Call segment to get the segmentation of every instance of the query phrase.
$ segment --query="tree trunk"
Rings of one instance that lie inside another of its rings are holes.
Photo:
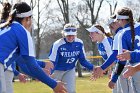
[[[38,0],[38,21],[37,26],[38,28],[37,33],[37,37],[36,50],[36,58],[39,58],[40,48],[40,39],[39,35],[40,29],[40,20],[39,22],[40,18],[40,13],[39,8],[40,8],[39,4],[40,0]]]

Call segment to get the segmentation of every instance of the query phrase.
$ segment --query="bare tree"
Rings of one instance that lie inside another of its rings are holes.
[[[49,6],[51,2],[51,0],[50,0],[46,3],[44,2],[45,5],[43,6],[39,3],[43,1],[39,0],[36,1],[36,0],[33,2],[33,0],[31,0],[30,4],[31,4],[32,9],[36,9],[34,8],[37,7],[37,22],[34,17],[34,22],[37,27],[36,31],[35,29],[34,32],[34,36],[33,36],[35,40],[34,40],[36,43],[36,57],[39,58],[41,46],[40,45],[42,39],[41,38],[43,34],[43,32],[45,32],[46,27],[48,19],[49,19],[49,14],[45,16],[47,17],[44,17],[43,16],[44,13],[45,14],[46,13]],[[42,19],[41,20],[42,16],[44,18]]]
[[[104,0],[98,0],[98,2],[99,3],[98,7],[94,5],[97,3],[94,1],[97,1],[97,0],[84,0],[82,1],[85,3],[84,7],[85,5],[84,9],[85,7],[84,11],[85,10],[85,17],[82,18],[85,19],[86,18],[87,23],[83,23],[86,21],[84,20],[80,20],[80,17],[78,16],[79,12],[78,11],[77,15],[75,15],[76,18],[78,22],[79,22],[84,31],[83,31],[85,34],[84,30],[85,32],[86,31],[85,27],[89,27],[89,25],[91,25],[95,24],[99,16],[99,13],[100,11]],[[89,42],[93,45],[91,45],[92,47],[93,55],[98,55],[97,47],[95,43],[91,42]],[[89,15],[86,15],[87,14],[90,13],[90,17]],[[86,24],[89,23],[91,24]]]
[[[68,23],[69,23],[69,4],[68,0],[57,0],[58,4],[60,8],[61,12],[62,13],[65,24]]]
[[[140,0],[135,0],[135,2],[130,0],[127,0],[127,1],[126,5],[131,8],[133,12],[133,16],[136,21],[140,22],[140,11],[139,13],[140,9],[139,6],[140,8],[140,3],[139,5],[140,1]]]
[[[89,18],[88,12],[88,8],[87,4],[82,5],[84,4],[78,4],[77,7],[77,13],[75,14],[74,15],[77,20],[81,26],[81,28],[82,26],[84,30],[85,28],[85,26],[88,25],[89,21],[91,21]]]
[[[96,22],[99,15],[99,12],[102,6],[102,4],[104,0],[100,0],[99,3],[99,5],[97,9],[96,16],[94,12],[95,12],[95,1],[97,0],[85,0],[85,1],[88,6],[91,13],[91,17],[90,15],[91,19],[91,24],[94,24]]]
[[[115,0],[113,0],[109,1],[111,0],[107,0],[105,1],[109,4],[110,10],[110,15],[113,15],[115,12],[116,8],[118,4],[119,3]]]

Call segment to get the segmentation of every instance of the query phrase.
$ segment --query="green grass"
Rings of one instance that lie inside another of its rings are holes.
[[[111,89],[109,89],[107,85],[108,83],[108,78],[106,76],[102,78],[97,80],[98,81],[93,81],[89,80],[89,76],[85,76],[81,78],[77,78],[76,83],[76,89],[77,93],[111,93]],[[32,82],[28,82],[24,84],[19,82],[15,82],[14,85],[14,93],[53,93],[52,90],[53,89],[51,89],[47,86],[44,84],[40,82],[34,81],[30,81]]]

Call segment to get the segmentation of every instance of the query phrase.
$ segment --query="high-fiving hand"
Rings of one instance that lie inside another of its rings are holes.
[[[65,83],[60,81],[57,81],[57,86],[53,89],[54,93],[68,93],[65,87],[64,86]]]
[[[99,66],[98,66],[94,68],[92,73],[91,80],[95,80],[103,76],[104,69],[103,71],[102,68]]]
[[[117,57],[120,61],[124,61],[129,60],[131,59],[130,55],[130,51],[128,50],[123,49],[123,53],[118,55]]]

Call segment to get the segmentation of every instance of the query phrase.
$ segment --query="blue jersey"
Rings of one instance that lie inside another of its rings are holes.
[[[118,54],[121,54],[123,52],[123,48],[124,49],[132,51],[134,50],[135,51],[139,51],[140,49],[140,45],[139,44],[140,38],[139,40],[140,36],[140,31],[139,33],[140,28],[140,24],[136,23],[134,26],[135,30],[134,28],[135,33],[134,48],[133,50],[132,45],[132,40],[131,35],[130,24],[126,24],[125,27],[118,36]],[[115,82],[117,81],[119,75],[115,73],[112,78],[112,81]],[[140,60],[136,60],[134,61],[130,60],[130,63],[138,63],[139,61]],[[119,63],[125,65],[126,63],[126,61],[122,62]]]
[[[102,42],[99,43],[98,41],[97,46],[100,56],[101,55],[104,60],[106,60],[112,53],[112,47],[113,39],[109,37],[105,37]]]
[[[123,53],[122,52],[122,49],[124,49],[132,51],[136,51],[136,52],[140,51],[140,43],[139,45],[140,39],[140,24],[139,23],[135,23],[134,28],[135,26],[135,36],[134,45],[134,49],[132,49],[132,44],[131,33],[130,28],[127,30],[121,33],[121,35],[119,37],[120,41],[119,39],[120,42],[119,45],[120,53],[119,54]],[[130,60],[130,63],[136,63],[140,62],[140,60],[136,60],[132,61],[134,59]],[[129,24],[125,25],[130,27],[130,25]]]
[[[13,75],[17,75],[16,76],[20,73],[16,70],[15,66],[15,62],[14,62],[9,66],[8,66],[7,70],[11,71],[15,74]],[[6,20],[1,20],[0,24],[1,23],[4,23],[5,21]],[[5,29],[7,28],[2,28],[1,27],[0,32]]]
[[[112,53],[108,58],[101,66],[102,69],[104,70],[112,64],[112,63],[117,61],[117,58],[116,57],[118,53],[118,35],[122,32],[122,28],[121,27],[117,29],[116,32],[116,33],[113,40],[113,44]]]
[[[19,67],[21,70],[22,71],[27,75],[31,76],[31,77],[35,78],[35,77],[30,71],[25,63],[26,62],[21,56],[19,57],[18,57],[16,61],[16,65],[19,66]],[[41,68],[45,68],[45,62],[37,60],[36,61],[37,63]],[[20,74],[18,72],[14,71],[14,74],[16,75]],[[15,69],[14,68],[14,70],[15,70]]]
[[[0,46],[0,61],[3,65],[4,63],[5,68],[6,68],[13,62],[14,62],[19,55],[25,55],[35,57],[34,49],[33,44],[33,42],[30,34],[29,31],[28,31],[21,25],[17,22],[13,22],[10,26],[11,27],[7,27],[3,29],[0,33],[0,43],[1,41]]]
[[[32,74],[38,79],[52,88],[55,88],[57,84],[57,82],[52,79],[44,73],[44,71],[40,68],[35,59],[35,55],[33,42],[29,31],[26,30],[21,24],[17,22],[13,22],[10,26],[4,28],[0,33],[0,61],[4,66],[6,70],[19,56],[22,56],[25,61],[24,64],[26,64],[28,69],[29,69]]]
[[[49,59],[53,62],[55,66],[55,70],[59,70],[64,71],[69,70],[74,68],[76,64],[78,59],[79,59],[79,60],[82,66],[83,65],[85,67],[86,67],[91,70],[93,69],[93,65],[91,63],[87,62],[85,54],[84,46],[82,40],[81,40],[77,38],[75,38],[74,42],[67,42],[65,38],[62,38],[60,39],[55,42],[54,43],[52,47],[50,52]]]

